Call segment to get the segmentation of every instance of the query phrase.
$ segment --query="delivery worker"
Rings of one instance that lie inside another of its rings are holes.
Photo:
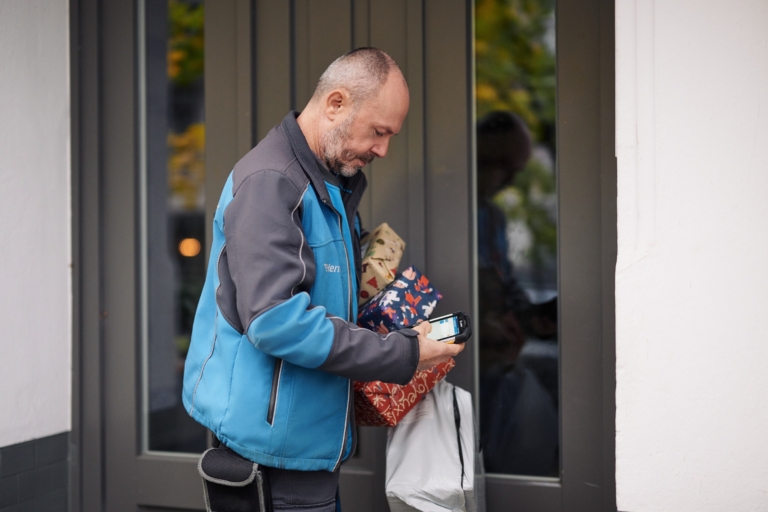
[[[352,456],[355,446],[352,379],[407,384],[416,370],[428,368],[458,354],[464,346],[444,344],[425,338],[430,324],[382,335],[355,326],[361,260],[357,209],[367,184],[361,168],[377,157],[385,157],[391,137],[399,133],[410,103],[406,81],[394,60],[378,48],[360,48],[337,58],[322,75],[311,99],[301,114],[292,112],[236,164],[223,189],[214,218],[213,240],[205,286],[198,306],[184,374],[183,402],[191,417],[210,429],[229,455],[257,463],[272,492],[264,507],[305,512],[335,511],[340,464]],[[209,463],[215,471],[227,464]]]

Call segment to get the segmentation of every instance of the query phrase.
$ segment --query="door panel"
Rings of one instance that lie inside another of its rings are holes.
[[[601,372],[602,326],[602,269],[601,224],[602,220],[601,203],[600,87],[601,1],[579,2],[570,0],[558,2],[558,20],[572,20],[572,23],[558,23],[558,141],[560,280],[561,393],[562,427],[562,470],[564,475],[579,475],[578,479],[563,477],[563,503],[579,504],[572,510],[599,510],[602,506],[602,393],[603,385]]]
[[[295,107],[299,110],[303,108],[313,93],[315,84],[326,67],[339,56],[351,49],[352,41],[352,2],[348,0],[294,0],[295,31],[293,32],[295,48]]]
[[[423,63],[422,25],[422,11],[418,2],[403,0],[372,0],[369,4],[369,44],[387,52],[398,62],[409,84],[411,102],[408,116],[399,134],[391,140],[387,157],[373,162],[368,166],[370,219],[367,227],[371,229],[386,221],[406,242],[406,249],[401,262],[401,269],[412,264],[426,272],[424,253],[424,221],[426,208],[424,200],[423,103],[422,67]]]
[[[135,510],[134,497],[136,492],[133,477],[136,467],[138,411],[138,401],[136,381],[138,364],[137,299],[138,266],[136,258],[137,236],[135,221],[137,217],[136,174],[136,111],[133,101],[121,101],[117,99],[134,97],[136,79],[135,68],[136,50],[134,26],[126,21],[135,19],[135,5],[131,2],[111,2],[101,6],[101,22],[112,28],[102,32],[103,49],[101,85],[103,97],[115,99],[104,103],[101,114],[102,126],[102,198],[110,198],[102,203],[102,251],[105,272],[101,276],[103,317],[101,335],[104,339],[103,370],[102,378],[104,394],[102,417],[104,432],[103,442],[105,475],[104,509],[118,511]]]

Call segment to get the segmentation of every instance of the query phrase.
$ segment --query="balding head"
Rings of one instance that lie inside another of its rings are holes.
[[[375,48],[365,47],[353,50],[343,55],[330,64],[320,77],[311,101],[319,101],[327,94],[335,89],[344,88],[349,92],[350,98],[356,109],[363,103],[377,94],[382,86],[386,83],[390,73],[394,72],[407,89],[407,85],[397,63],[387,53]]]
[[[383,51],[373,48],[360,48],[344,55],[335,60],[321,76],[314,94],[297,120],[311,149],[321,158],[331,171],[350,177],[376,157],[382,158],[386,155],[390,138],[398,133],[407,114],[409,103],[408,88],[402,73],[393,59]]]

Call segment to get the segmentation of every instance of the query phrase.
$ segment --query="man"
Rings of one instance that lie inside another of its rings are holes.
[[[340,464],[352,455],[355,449],[352,380],[408,383],[416,371],[445,361],[462,351],[463,345],[448,345],[426,339],[429,323],[383,336],[355,326],[360,260],[358,206],[367,182],[360,169],[377,157],[385,157],[391,137],[399,132],[410,104],[407,85],[399,67],[385,52],[367,47],[346,54],[331,64],[321,77],[314,94],[300,116],[293,111],[236,165],[225,186],[215,215],[212,248],[207,278],[198,308],[185,369],[183,401],[190,415],[211,430],[224,446],[248,460],[258,463],[268,476],[275,509],[325,512],[335,510]]]

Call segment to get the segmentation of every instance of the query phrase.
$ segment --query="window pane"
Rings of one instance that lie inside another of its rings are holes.
[[[487,472],[552,477],[559,476],[559,429],[557,295],[557,206],[555,160],[555,51],[554,0],[476,0],[476,102],[478,255],[480,406],[481,438]]]
[[[181,452],[202,452],[206,445],[206,430],[187,415],[181,402],[181,386],[184,361],[189,344],[193,319],[205,277],[204,151],[205,147],[203,60],[203,2],[194,0],[144,0],[144,103],[145,107],[144,234],[145,266],[144,270],[145,360],[144,448],[151,450]]]

